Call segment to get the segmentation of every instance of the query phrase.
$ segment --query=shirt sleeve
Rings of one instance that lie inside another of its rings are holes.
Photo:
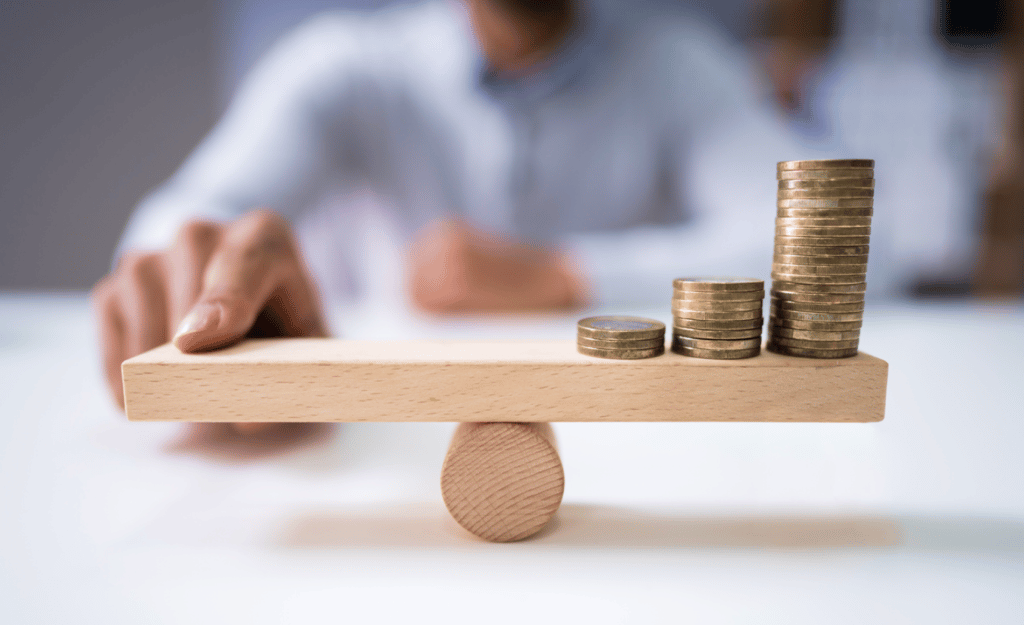
[[[129,248],[156,249],[169,245],[184,222],[193,219],[229,220],[252,208],[266,207],[291,217],[323,191],[330,177],[359,176],[369,142],[361,133],[374,126],[373,89],[369,89],[366,28],[357,16],[331,15],[318,17],[286,36],[251,72],[219,123],[173,176],[141,202],[130,219],[118,247],[117,256]]]
[[[733,58],[716,51],[716,44],[696,42],[691,37],[684,50],[660,50],[662,82],[652,88],[652,101],[660,102],[662,126],[672,143],[670,168],[684,219],[670,225],[641,225],[623,230],[574,234],[564,239],[565,250],[577,260],[597,303],[654,303],[670,299],[672,279],[688,275],[738,275],[768,280],[773,249],[777,161],[825,157],[821,147],[799,144],[776,115],[757,97],[754,78]]]

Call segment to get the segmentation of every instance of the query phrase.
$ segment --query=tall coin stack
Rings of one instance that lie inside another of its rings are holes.
[[[769,326],[767,348],[775,353],[812,358],[843,358],[857,354],[863,314],[874,189],[873,159],[780,162],[777,169],[778,193]]]
[[[660,321],[638,317],[622,316],[600,316],[581,319],[577,325],[577,349],[580,354],[596,357],[614,359],[640,359],[662,355],[665,351],[665,324]]]
[[[673,281],[674,290],[672,303],[673,321],[672,351],[682,355],[711,359],[737,359],[753,357],[760,353],[763,320],[762,311],[765,283],[757,278],[709,277],[705,278],[679,278]]]

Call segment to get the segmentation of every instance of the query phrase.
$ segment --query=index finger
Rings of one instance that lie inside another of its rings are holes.
[[[294,240],[285,219],[267,211],[258,211],[245,216],[231,226],[210,261],[203,278],[203,289],[196,304],[184,319],[174,338],[175,345],[184,352],[194,352],[222,348],[240,341],[250,329],[261,310],[272,300],[282,302],[279,306],[290,317],[296,319],[316,319],[317,305],[301,269]]]

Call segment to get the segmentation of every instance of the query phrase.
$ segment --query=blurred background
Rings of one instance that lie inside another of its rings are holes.
[[[1004,0],[642,0],[687,11],[729,35],[760,68],[766,86],[796,132],[807,138],[837,137],[851,156],[871,156],[878,162],[879,201],[893,220],[888,236],[923,228],[927,235],[888,243],[903,255],[896,292],[919,296],[1018,296],[1024,283],[1024,64],[1021,3]],[[134,205],[151,189],[168,177],[216,121],[245,72],[280,35],[314,13],[335,7],[368,12],[395,3],[380,0],[182,0],[172,3],[1,1],[0,11],[0,290],[86,290],[108,270],[115,244]]]

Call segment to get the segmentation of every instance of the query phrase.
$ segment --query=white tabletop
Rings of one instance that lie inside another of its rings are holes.
[[[455,622],[829,622],[1024,623],[1024,306],[869,304],[860,347],[891,362],[886,421],[874,424],[581,423],[555,425],[567,478],[564,502],[552,528],[520,544],[488,544],[469,535],[450,519],[440,498],[439,475],[452,424],[342,424],[302,447],[269,457],[208,445],[185,444],[181,424],[130,423],[109,403],[98,369],[94,335],[85,296],[0,295],[0,623]],[[350,338],[570,338],[575,318],[431,321],[394,311],[349,311],[337,320]],[[668,307],[646,314],[668,321]]]

